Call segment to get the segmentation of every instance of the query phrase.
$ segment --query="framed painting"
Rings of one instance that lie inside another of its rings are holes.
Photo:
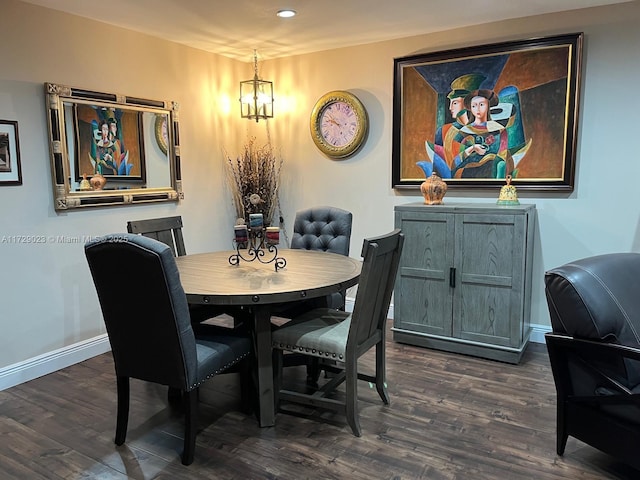
[[[4,120],[0,120],[0,185],[21,185],[22,181],[18,129],[18,125],[17,121]]]
[[[119,107],[97,103],[78,103],[74,105],[75,139],[75,148],[78,153],[75,157],[75,181],[79,181],[85,176],[89,178],[96,173],[100,173],[108,180],[122,182],[145,183],[145,158],[144,145],[142,137],[142,113],[139,109]]]
[[[574,182],[583,33],[576,33],[557,36],[477,46],[460,49],[415,55],[394,60],[392,188],[416,188],[434,172],[450,187],[473,188],[493,188],[504,185],[506,177],[510,176],[512,184],[523,189],[543,191],[573,191]]]

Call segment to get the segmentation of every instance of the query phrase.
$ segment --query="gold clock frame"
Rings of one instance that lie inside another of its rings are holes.
[[[310,126],[311,136],[315,144],[320,151],[327,156],[334,159],[341,159],[346,158],[354,154],[361,148],[365,141],[368,133],[369,125],[368,116],[365,108],[361,101],[352,93],[345,91],[336,90],[327,93],[318,99],[312,111],[310,118]],[[348,104],[355,112],[358,124],[358,131],[351,142],[342,146],[335,146],[327,142],[321,133],[320,123],[323,111],[330,105],[337,102],[343,102]]]
[[[155,119],[154,126],[154,132],[156,141],[158,146],[165,155],[167,155],[168,149],[168,145],[167,138],[163,134],[163,128],[166,132],[167,126],[166,124],[167,120],[167,116],[158,114]]]

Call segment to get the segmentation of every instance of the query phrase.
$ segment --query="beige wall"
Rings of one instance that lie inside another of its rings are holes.
[[[237,112],[238,81],[252,77],[251,65],[14,0],[2,0],[2,28],[0,32],[0,118],[19,121],[24,185],[17,187],[0,187],[1,235],[95,235],[125,230],[126,220],[173,214],[183,215],[187,250],[193,253],[227,247],[234,215],[224,181],[224,149],[234,155],[248,134],[263,141],[267,134],[266,124],[239,120]],[[281,198],[288,229],[297,209],[318,204],[337,205],[355,212],[351,256],[358,257],[363,238],[393,228],[393,206],[421,199],[416,192],[400,193],[391,189],[391,150],[393,58],[416,53],[560,33],[585,31],[585,48],[576,187],[572,195],[535,195],[521,193],[521,201],[538,204],[539,228],[536,237],[532,323],[549,325],[542,287],[543,270],[576,258],[611,251],[640,251],[639,204],[635,179],[640,177],[640,163],[634,158],[635,114],[639,105],[631,90],[640,74],[636,49],[640,42],[640,5],[636,2],[610,7],[555,14],[268,61],[260,65],[261,77],[274,80],[276,93],[276,117],[267,124],[274,146],[280,148],[284,161]],[[180,109],[184,201],[174,204],[108,208],[58,213],[53,210],[43,91],[43,82],[61,83],[94,90],[179,101]],[[0,262],[3,272],[0,289],[0,368],[60,349],[105,332],[81,245],[0,245]],[[309,134],[309,115],[315,101],[327,90],[346,89],[360,96],[370,115],[370,132],[366,145],[355,157],[341,161],[328,160],[316,150]],[[450,191],[445,200],[495,201],[498,192],[485,193]],[[122,279],[123,294],[135,297],[136,279]]]
[[[13,235],[90,236],[126,230],[127,220],[175,214],[183,215],[187,250],[197,252],[226,247],[230,244],[224,229],[230,230],[234,219],[221,171],[221,152],[224,147],[234,152],[244,137],[240,120],[229,108],[232,96],[236,108],[238,81],[251,70],[243,63],[140,34],[12,0],[2,0],[2,28],[0,32],[0,118],[18,120],[23,174],[23,186],[0,188],[0,210],[2,214],[0,237]],[[94,209],[56,213],[53,208],[44,96],[44,82],[49,82],[146,98],[178,101],[179,105],[184,202]],[[0,367],[34,357],[104,333],[104,327],[81,244],[50,243],[38,245],[0,243],[0,264],[3,272],[0,291]],[[124,296],[135,298],[137,278],[123,278],[120,287]]]
[[[395,191],[391,187],[393,59],[417,53],[444,50],[472,45],[576,32],[585,34],[575,190],[570,194],[537,194],[520,192],[520,202],[537,204],[538,216],[534,264],[532,324],[550,325],[543,287],[543,275],[545,270],[577,258],[615,251],[640,251],[640,205],[636,183],[640,168],[628,140],[636,138],[634,120],[621,119],[640,107],[638,100],[628,88],[640,74],[637,47],[640,43],[640,32],[636,26],[640,18],[640,2],[582,10],[502,22],[385,42],[280,59],[268,63],[264,73],[276,80],[278,94],[295,98],[295,110],[273,121],[273,140],[283,146],[286,179],[291,181],[283,189],[284,205],[310,205],[340,201],[340,205],[355,212],[351,254],[357,256],[363,238],[393,228],[393,206],[423,199],[418,192]],[[309,115],[315,102],[322,94],[335,89],[345,89],[356,93],[364,103],[371,118],[371,130],[365,147],[355,157],[342,161],[329,161],[316,150],[309,134]],[[450,189],[444,201],[494,202],[499,192],[462,191]]]

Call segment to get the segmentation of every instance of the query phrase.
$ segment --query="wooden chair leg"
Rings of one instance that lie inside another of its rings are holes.
[[[273,375],[274,375],[273,381],[274,387],[274,409],[277,414],[279,406],[279,393],[282,388],[283,380],[284,354],[284,350],[273,349],[272,354]]]
[[[306,378],[307,383],[312,385],[316,385],[320,376],[321,371],[319,358],[315,357],[309,357],[307,363],[306,370],[307,368],[307,380]]]
[[[389,405],[390,402],[386,386],[386,367],[385,350],[384,337],[383,340],[376,345],[376,367],[375,375],[377,392],[385,405]]]
[[[198,388],[184,393],[185,417],[184,448],[182,458],[182,464],[189,465],[194,461],[197,420],[197,394]]]
[[[353,434],[359,438],[361,435],[361,430],[359,422],[359,418],[357,400],[357,384],[358,380],[357,369],[357,360],[353,361],[347,361],[345,365],[345,372],[346,378],[345,382],[346,408],[345,412],[347,421],[352,430]]]
[[[121,445],[125,442],[128,424],[129,406],[130,386],[128,377],[118,376],[117,379],[117,420],[115,442],[116,445]]]
[[[258,403],[253,400],[254,395],[254,391],[252,379],[251,366],[251,358],[247,358],[242,361],[240,368],[240,379],[241,411],[248,415],[252,414],[254,410],[254,403]]]
[[[182,400],[183,394],[181,390],[177,388],[173,387],[169,387],[168,390],[167,397],[170,407],[177,409],[180,409],[182,406]]]

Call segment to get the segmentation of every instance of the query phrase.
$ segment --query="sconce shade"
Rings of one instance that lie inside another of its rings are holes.
[[[256,123],[261,119],[273,118],[273,82],[259,79],[257,71],[257,56],[254,51],[254,79],[240,82],[240,92],[241,118],[255,119]]]

